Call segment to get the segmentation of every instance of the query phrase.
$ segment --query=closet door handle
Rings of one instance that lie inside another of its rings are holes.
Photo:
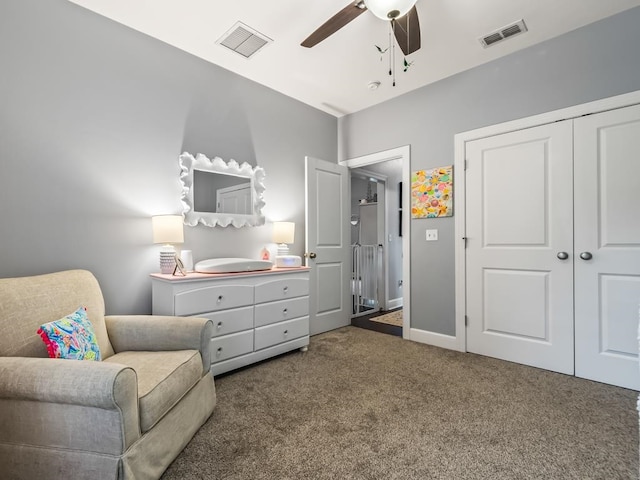
[[[587,251],[580,253],[580,258],[583,260],[591,260],[593,257],[591,253]]]
[[[569,258],[569,256],[567,252],[562,251],[557,253],[557,258],[561,260],[565,260]]]

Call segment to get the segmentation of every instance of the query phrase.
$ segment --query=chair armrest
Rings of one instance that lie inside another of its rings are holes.
[[[206,318],[168,316],[155,315],[114,315],[104,317],[110,341],[116,353],[126,351],[166,351],[191,349],[200,351],[202,359],[204,372],[209,372],[211,363],[210,344],[213,333],[213,324],[211,320]]]
[[[103,442],[110,449],[125,449],[140,437],[138,406],[137,378],[134,370],[122,365],[91,361],[17,357],[0,357],[0,399],[4,407],[0,412],[0,430],[8,429],[0,433],[0,437],[11,438],[17,443],[44,445],[49,441],[58,442],[66,429],[75,422],[74,430],[94,430],[117,433],[116,437]],[[98,414],[89,414],[84,418],[76,412],[104,411],[103,424],[97,422]]]

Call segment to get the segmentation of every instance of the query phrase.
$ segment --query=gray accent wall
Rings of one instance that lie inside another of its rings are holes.
[[[91,269],[102,285],[108,314],[151,313],[150,273],[158,271],[159,246],[152,245],[151,215],[181,212],[178,155],[184,151],[259,165],[266,170],[265,213],[269,224],[255,228],[185,227],[185,249],[193,250],[194,260],[218,256],[243,256],[257,258],[262,247],[271,241],[271,221],[284,220],[296,222],[296,236],[291,253],[302,255],[304,246],[304,159],[306,155],[337,161],[337,122],[336,118],[64,0],[3,0],[0,4],[0,152],[0,277],[31,275],[73,268]]]
[[[340,161],[409,144],[411,148],[411,171],[454,164],[454,135],[465,131],[563,108],[640,89],[640,7],[576,30],[564,35],[421,88],[395,99],[340,119],[338,154]],[[411,326],[418,329],[449,335],[455,335],[454,256],[454,217],[438,219],[411,220]],[[439,229],[439,241],[426,243],[425,229]],[[402,82],[402,74],[396,81]],[[490,48],[501,48],[499,44]]]

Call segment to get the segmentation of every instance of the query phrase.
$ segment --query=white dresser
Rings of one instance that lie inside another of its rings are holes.
[[[214,376],[295,349],[306,351],[309,341],[309,273],[307,267],[295,268],[276,268],[267,271],[225,274],[210,274],[190,273],[186,277],[152,273],[152,314],[159,315],[195,316],[210,318],[214,324],[214,331],[211,341],[211,368]]]

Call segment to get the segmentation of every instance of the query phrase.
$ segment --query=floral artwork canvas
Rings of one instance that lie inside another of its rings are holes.
[[[416,219],[421,218],[425,218],[448,217],[453,215],[453,178],[452,174],[453,166],[450,165],[426,170],[419,170],[411,173],[411,216]]]

